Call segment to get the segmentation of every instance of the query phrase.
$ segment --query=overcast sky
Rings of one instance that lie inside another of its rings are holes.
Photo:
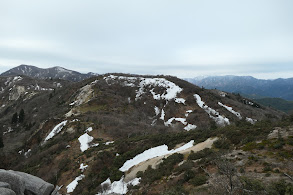
[[[182,77],[193,77],[201,75],[250,75],[261,78],[293,77],[293,0],[287,0],[128,0],[51,0],[47,1],[35,0],[0,0],[0,73],[23,63],[44,68],[55,66],[60,66],[82,72],[94,72],[98,73],[117,72],[144,74],[167,74]]]

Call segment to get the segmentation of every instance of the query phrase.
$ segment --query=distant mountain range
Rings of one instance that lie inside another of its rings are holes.
[[[75,71],[70,70],[60,67],[55,67],[44,69],[29,65],[20,65],[5,72],[0,75],[3,76],[14,76],[23,75],[35,78],[42,79],[60,79],[72,81],[77,82],[97,75],[98,74],[92,73],[83,74]]]
[[[257,79],[253,77],[249,76],[210,76],[212,77],[200,78],[201,79],[196,78],[192,78],[186,79],[188,81],[199,86],[203,86],[204,88],[211,89],[217,88],[217,89],[233,93],[237,93],[250,95],[254,95],[257,97],[255,98],[266,97],[281,98],[287,100],[293,100],[293,78],[285,79],[281,79],[281,78],[273,80],[269,80]]]
[[[253,99],[262,104],[267,106],[271,106],[277,109],[287,112],[293,108],[293,104],[289,101],[293,99],[293,78],[269,80],[257,79],[253,77],[249,76],[234,76],[231,75],[227,76],[218,76],[200,77],[190,78],[184,79],[194,84],[207,89],[217,89],[228,92],[233,93],[238,93],[245,97]]]

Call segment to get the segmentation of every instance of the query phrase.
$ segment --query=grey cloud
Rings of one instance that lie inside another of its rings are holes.
[[[184,0],[180,1],[166,0],[157,1],[153,0],[144,0],[140,1],[132,0],[103,0],[99,1],[83,0],[46,1],[29,0],[25,1],[0,1],[0,64],[7,66],[15,66],[17,62],[24,63],[31,63],[41,66],[59,65],[68,68],[96,72],[126,72],[142,74],[172,74],[182,77],[203,74],[250,74],[257,73],[274,72],[277,63],[279,72],[291,70],[288,66],[293,60],[293,14],[290,8],[293,6],[292,0],[251,0],[243,1],[225,0],[221,1],[215,0]]]

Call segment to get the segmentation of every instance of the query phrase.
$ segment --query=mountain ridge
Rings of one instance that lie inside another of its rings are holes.
[[[213,184],[212,177],[208,176],[197,164],[204,161],[195,161],[201,156],[224,152],[221,148],[235,149],[256,140],[263,139],[273,129],[269,125],[283,118],[286,114],[261,105],[254,101],[236,94],[229,93],[214,89],[210,90],[202,88],[176,77],[159,75],[141,75],[110,73],[89,78],[78,82],[72,82],[59,79],[38,79],[25,76],[0,76],[0,122],[4,146],[0,151],[0,167],[21,171],[37,176],[54,185],[62,186],[58,192],[62,194],[103,194],[116,193],[121,194],[141,192],[148,194],[160,194],[161,190],[156,188],[167,189],[171,186],[175,186],[178,180],[183,185],[179,189],[185,188],[191,192],[197,189],[196,185],[208,185]],[[162,151],[163,157],[159,155],[155,164],[149,167],[138,166],[136,158],[144,156],[144,160],[153,157],[153,151]],[[201,181],[192,181],[189,173],[199,175]],[[199,165],[205,169],[209,169],[213,160],[209,160],[207,164]],[[244,163],[251,153],[241,152]],[[122,168],[130,162],[132,167],[128,170]]]
[[[282,79],[282,78],[271,80],[257,79],[251,76],[237,76],[230,75],[226,76],[212,76],[201,79],[184,79],[199,86],[204,87],[208,89],[216,89],[214,88],[232,93],[238,93],[250,95],[251,94],[257,94],[261,96],[277,98],[281,98],[287,100],[293,100],[293,78]]]
[[[62,67],[58,66],[53,67],[49,68],[39,68],[35,66],[29,65],[24,65],[24,64],[13,68],[7,71],[2,73],[1,76],[14,76],[23,75],[36,78],[43,79],[49,79],[53,78],[54,79],[61,79],[76,82],[89,78],[97,75],[94,73],[89,73],[85,74],[75,71],[66,69]]]

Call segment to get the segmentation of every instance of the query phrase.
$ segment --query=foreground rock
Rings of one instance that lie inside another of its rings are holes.
[[[1,188],[0,186],[0,194],[3,195],[16,195],[16,194],[13,190],[6,188]]]
[[[9,170],[6,170],[0,169],[0,194],[3,195],[58,195],[58,193],[55,189],[54,185],[50,184],[39,178],[29,174],[21,172]]]

